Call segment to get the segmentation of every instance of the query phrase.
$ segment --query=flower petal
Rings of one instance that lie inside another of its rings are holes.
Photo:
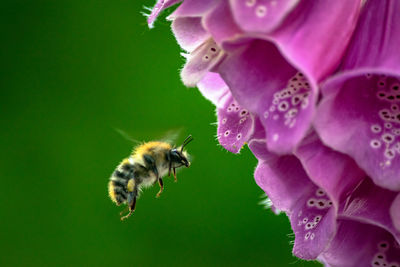
[[[378,185],[393,190],[400,190],[400,108],[398,104],[397,95],[400,99],[400,80],[390,77],[366,74],[361,76],[357,73],[347,73],[329,82],[323,87],[324,97],[319,107],[315,121],[315,127],[325,143],[335,149],[351,156]]]
[[[187,61],[181,72],[181,78],[184,84],[189,87],[194,87],[209,71],[211,69],[221,60],[224,55],[222,51],[211,38],[209,40],[203,43],[188,56]]]
[[[361,222],[372,224],[382,228],[391,233],[396,240],[400,243],[400,232],[394,226],[390,214],[390,209],[398,192],[390,191],[377,186],[369,179],[365,179],[350,196],[345,205],[340,212],[340,217],[346,217],[352,220],[357,220]]]
[[[172,21],[172,30],[177,41],[180,46],[187,51],[192,51],[199,46],[208,39],[210,38],[210,34],[206,32],[201,23],[201,17],[179,17]]]
[[[399,15],[400,9],[400,2],[396,0],[370,0],[366,2],[355,33],[344,60],[342,70],[351,70],[359,68],[374,70],[378,71],[399,73],[400,69],[400,55],[398,49],[400,42],[400,19]]]
[[[160,13],[167,8],[173,5],[182,1],[183,0],[158,0],[154,7],[152,9],[150,14],[147,19],[147,21],[149,28],[153,28],[153,26],[154,22]]]
[[[182,4],[169,16],[168,17],[169,20],[173,20],[178,17],[198,17],[202,16],[214,8],[220,1],[221,0],[184,0]]]
[[[297,4],[300,0],[286,0],[282,1],[272,0],[230,0],[233,15],[237,23],[244,31],[249,32],[257,32],[266,33],[271,31],[279,25],[279,24],[286,16]]]
[[[298,257],[309,260],[317,258],[320,253],[326,248],[333,237],[336,229],[336,214],[335,210],[332,206],[332,201],[328,198],[326,194],[321,195],[322,189],[309,182],[309,190],[296,203],[290,215],[291,226],[295,234],[295,240],[293,250],[293,254]]]
[[[361,168],[363,168],[376,184],[392,190],[400,190],[400,99],[400,57],[397,51],[400,40],[400,1],[375,1],[367,2],[351,47],[346,57],[344,65],[345,71],[328,81],[322,88],[324,96],[318,110],[315,125],[318,132],[325,143],[335,149],[353,157]]]
[[[199,90],[205,98],[211,101],[215,106],[219,108],[223,108],[223,106],[225,103],[228,93],[230,96],[231,94],[228,87],[218,73],[208,72],[198,84],[197,82],[197,86]]]
[[[219,108],[217,113],[218,117],[218,131],[217,129],[219,143],[227,150],[233,153],[238,153],[242,147],[248,140],[252,134],[254,130],[254,119],[253,115],[249,113],[249,111],[240,107],[239,105],[230,94],[225,95],[226,100],[223,107]]]
[[[400,233],[400,193],[398,193],[395,199],[392,204],[391,208],[390,209],[390,213],[393,225],[394,225],[398,232],[399,231]]]
[[[203,22],[204,26],[218,44],[221,45],[223,41],[235,38],[243,34],[243,33],[236,24],[233,19],[230,9],[228,1],[220,1],[218,5],[210,12],[204,16]]]
[[[259,162],[254,175],[256,182],[266,193],[276,208],[286,212],[290,212],[298,200],[302,198],[304,191],[308,190],[310,182],[307,175],[301,165],[300,161],[295,156],[278,156],[272,153],[267,150],[265,141],[254,139],[249,141],[249,147],[253,153],[259,160]]]
[[[298,159],[294,156],[290,155],[280,156],[269,152],[266,148],[265,141],[258,139],[252,139],[249,143],[249,147],[254,154],[259,160],[255,173],[255,178],[256,182],[266,193],[272,202],[275,208],[286,212],[290,218],[291,223],[295,236],[293,252],[296,256],[305,259],[314,259],[322,252],[333,237],[335,230],[335,223],[336,213],[332,206],[332,202],[322,189],[311,182]]]
[[[280,153],[289,153],[304,136],[310,126],[316,100],[316,86],[309,83],[303,74],[297,72],[282,56],[275,47],[269,42],[257,40],[247,47],[229,55],[224,60],[218,67],[218,71],[229,86],[235,98],[240,104],[259,116],[262,123],[267,130],[266,136],[268,148],[273,152]]]
[[[295,154],[300,160],[311,180],[317,185],[322,188],[321,194],[325,194],[324,190],[333,201],[337,209],[340,202],[344,201],[347,197],[362,180],[366,177],[365,173],[361,170],[351,158],[344,154],[334,151],[327,146],[323,145],[316,133],[312,132],[305,138],[295,152]]]
[[[349,42],[356,25],[362,1],[358,0],[350,0],[346,1],[301,1],[292,12],[290,12],[282,25],[272,34],[272,38],[276,41],[282,52],[289,61],[308,77],[312,77],[315,81],[320,81],[334,70],[337,66]]]
[[[338,229],[335,237],[330,244],[330,246],[321,256],[322,260],[330,266],[334,267],[335,266],[357,267],[362,266],[375,266],[400,267],[400,247],[390,234],[382,228],[349,220],[338,220]]]

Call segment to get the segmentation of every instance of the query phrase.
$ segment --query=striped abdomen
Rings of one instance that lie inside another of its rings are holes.
[[[109,195],[112,201],[119,205],[126,202],[128,198],[128,192],[132,190],[128,190],[128,187],[131,189],[133,181],[133,166],[128,159],[124,159],[120,165],[116,169],[113,173],[108,184],[108,189]],[[132,179],[131,182],[128,181]],[[128,182],[130,183],[128,186]]]

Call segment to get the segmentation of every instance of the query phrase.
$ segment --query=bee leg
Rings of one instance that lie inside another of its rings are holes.
[[[120,216],[122,216],[122,214],[126,213],[129,209],[128,205],[125,209],[120,212]]]
[[[122,221],[126,219],[131,215],[134,213],[136,206],[136,194],[133,192],[131,192],[128,197],[128,205],[130,205],[126,208],[129,208],[129,213],[126,215],[121,217],[121,221]],[[122,215],[122,211],[121,214],[119,215]]]
[[[129,207],[129,213],[126,215],[122,217],[121,216],[121,221],[125,220],[126,219],[134,213],[136,205],[136,197],[134,197],[132,202]]]
[[[158,181],[160,188],[159,192],[157,193],[156,198],[160,197],[160,196],[163,191],[164,187],[162,178],[159,178]]]
[[[173,169],[174,181],[177,182],[176,170],[174,167]]]

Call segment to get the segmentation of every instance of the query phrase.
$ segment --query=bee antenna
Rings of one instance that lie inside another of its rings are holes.
[[[183,142],[182,146],[181,147],[181,152],[183,152],[183,148],[194,139],[193,138],[190,134]]]

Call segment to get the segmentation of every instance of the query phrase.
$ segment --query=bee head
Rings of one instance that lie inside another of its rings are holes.
[[[188,161],[188,157],[187,152],[183,150],[186,145],[193,140],[192,136],[190,135],[184,140],[183,144],[180,147],[171,149],[170,152],[170,159],[172,164],[175,168],[183,166],[189,167],[190,166],[190,162]]]

